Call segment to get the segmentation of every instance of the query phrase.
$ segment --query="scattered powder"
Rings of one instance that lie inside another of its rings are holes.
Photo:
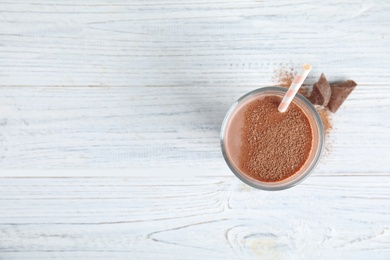
[[[248,107],[244,114],[244,126],[242,129],[242,143],[239,160],[241,169],[250,176],[258,180],[266,182],[273,182],[282,180],[287,178],[299,171],[303,166],[307,160],[312,149],[313,139],[313,134],[309,120],[301,109],[292,102],[285,113],[280,113],[277,109],[280,102],[280,98],[268,96],[261,100],[254,100]]]
[[[292,67],[282,66],[278,69],[274,69],[274,74],[272,78],[275,83],[279,86],[286,88],[289,88],[293,81],[297,73],[297,71]],[[299,90],[298,93],[302,94],[303,96],[308,97],[309,95],[309,90],[308,86],[303,85]]]
[[[299,93],[305,97],[307,98],[309,95],[310,91],[308,90],[310,90],[307,86],[303,86],[298,90],[298,94]]]
[[[323,123],[324,128],[326,136],[327,135],[329,135],[330,131],[331,131],[333,126],[332,125],[332,120],[330,116],[330,112],[325,108],[321,107],[316,107],[317,112],[318,112]]]
[[[275,69],[274,72],[273,81],[277,83],[277,85],[287,88],[290,86],[293,81],[294,78],[297,73],[294,68],[289,68],[285,66],[283,66],[278,69]]]

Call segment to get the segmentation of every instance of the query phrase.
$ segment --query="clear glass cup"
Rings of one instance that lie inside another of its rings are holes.
[[[309,120],[312,129],[313,139],[313,146],[308,159],[301,169],[296,173],[289,177],[283,180],[275,182],[263,182],[255,179],[241,171],[239,166],[240,141],[241,135],[237,136],[243,125],[243,121],[244,107],[255,99],[260,99],[266,96],[276,96],[282,98],[288,90],[286,88],[278,87],[263,87],[250,92],[238,99],[231,107],[228,111],[223,122],[220,135],[221,147],[224,158],[229,167],[238,178],[245,183],[255,188],[266,190],[280,190],[292,187],[304,180],[315,168],[318,163],[324,148],[325,133],[321,118],[313,105],[304,97],[298,92],[293,101],[305,114]],[[231,134],[236,133],[236,135]]]

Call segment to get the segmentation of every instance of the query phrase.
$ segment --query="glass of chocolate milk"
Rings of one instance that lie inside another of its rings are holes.
[[[250,186],[265,190],[278,190],[290,188],[305,179],[314,169],[317,165],[323,149],[325,136],[322,122],[314,106],[298,92],[285,113],[278,112],[278,106],[288,89],[280,87],[264,87],[248,93],[236,101],[228,111],[222,125],[221,134],[221,146],[223,155],[229,167],[237,177]]]

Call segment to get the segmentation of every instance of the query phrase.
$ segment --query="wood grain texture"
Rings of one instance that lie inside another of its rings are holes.
[[[149,178],[145,177],[115,178],[10,178],[1,180],[0,197],[2,213],[0,217],[0,254],[4,259],[15,258],[107,258],[117,257],[121,258],[198,259],[204,257],[211,259],[281,259],[343,259],[352,257],[362,259],[373,256],[377,259],[385,259],[390,255],[389,192],[390,184],[388,176],[376,176],[376,181],[369,183],[366,177],[359,176],[343,178],[338,176],[330,177],[314,176],[295,188],[280,192],[265,192],[251,189],[232,176],[207,178],[190,175],[180,177]]]
[[[60,1],[50,4],[43,0],[35,1],[0,1],[0,55],[1,65],[0,76],[3,85],[94,85],[101,86],[124,85],[128,86],[141,85],[191,85],[212,86],[219,84],[232,86],[243,85],[269,84],[274,68],[287,62],[298,64],[306,62],[313,64],[313,71],[317,74],[324,72],[333,79],[352,78],[360,84],[373,83],[390,84],[390,43],[389,20],[390,2],[385,0],[369,1],[341,1],[335,0],[323,2],[304,1],[223,1],[219,0],[203,1],[106,1]]]
[[[390,62],[390,1],[307,1],[204,0],[186,2],[174,0],[128,1],[93,0],[49,2],[44,0],[0,1],[0,259],[305,259],[390,259],[390,134]],[[235,178],[224,162],[219,148],[219,131],[225,113],[237,98],[255,88],[275,84],[274,69],[296,67],[307,61],[314,67],[306,83],[313,83],[323,71],[329,80],[354,79],[359,85],[333,118],[334,127],[327,141],[327,151],[316,171],[300,185],[286,191],[266,192],[252,189]]]
[[[221,124],[226,112],[234,101],[254,87],[234,87],[214,86],[214,88],[184,86],[180,87],[106,87],[44,87],[28,88],[0,87],[1,104],[0,127],[0,165],[3,169],[10,168],[124,168],[178,165],[194,165],[225,166],[219,146],[219,136]],[[389,173],[390,167],[389,161],[382,159],[390,156],[389,146],[390,142],[390,118],[383,113],[390,108],[390,90],[389,86],[359,86],[350,96],[347,103],[333,117],[334,129],[328,139],[328,152],[318,169],[318,173]]]

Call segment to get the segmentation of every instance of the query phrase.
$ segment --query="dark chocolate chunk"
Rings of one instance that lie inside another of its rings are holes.
[[[346,81],[341,83],[333,84],[331,86],[331,96],[330,100],[328,104],[328,107],[331,112],[335,113],[354,89],[357,85],[353,80],[348,80]]]
[[[324,74],[325,73],[322,73],[319,80],[314,84],[313,89],[311,95],[309,99],[311,103],[316,105],[325,106],[327,105],[330,99],[331,95],[331,89],[329,84]]]

